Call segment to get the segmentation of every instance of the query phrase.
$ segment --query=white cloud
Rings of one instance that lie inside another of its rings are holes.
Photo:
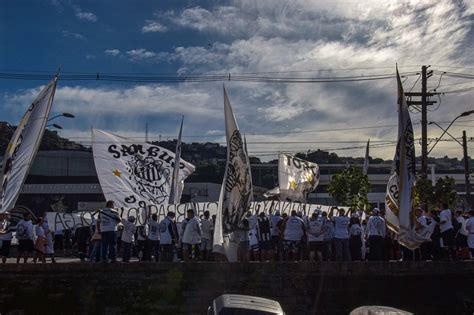
[[[97,16],[94,13],[90,12],[84,12],[79,10],[79,11],[76,12],[76,17],[82,20],[93,22],[97,22],[98,20]]]
[[[167,25],[167,31],[179,29],[213,40],[199,46],[189,45],[183,39],[178,47],[169,47],[166,52],[153,50],[153,46],[137,44],[121,52],[117,49],[107,49],[104,54],[128,57],[130,61],[148,63],[173,62],[179,69],[178,74],[197,73],[220,74],[230,73],[232,77],[241,74],[265,77],[314,77],[359,76],[370,74],[393,73],[397,61],[402,72],[419,71],[421,64],[433,64],[432,69],[444,69],[434,65],[466,66],[472,63],[472,8],[468,1],[378,1],[372,0],[350,1],[308,1],[246,0],[235,0],[224,6],[218,4],[211,8],[193,7],[180,11],[159,13],[152,20],[146,20],[144,26]],[[362,141],[360,149],[337,151],[337,154],[363,156],[366,139],[370,137],[373,142],[396,139],[396,112],[396,84],[394,79],[365,82],[288,84],[282,83],[225,82],[240,127],[247,136],[250,152],[289,150],[328,149],[358,146],[353,143],[339,143],[336,141]],[[175,134],[180,115],[185,114],[185,134],[203,135],[212,140],[224,131],[222,101],[222,82],[213,83],[103,87],[60,87],[55,102],[58,111],[73,111],[85,120],[82,127],[92,125],[124,134],[134,134],[143,129],[144,121],[154,118],[160,131]],[[445,95],[439,109],[429,113],[429,120],[448,122],[459,113],[471,109],[471,93],[459,95]],[[456,143],[440,143],[432,154],[459,156],[463,153]],[[374,156],[393,159],[394,147],[374,148],[370,151]],[[35,97],[32,91],[21,91],[17,97],[23,96],[21,104],[28,104]],[[10,112],[16,112],[18,98],[6,98]],[[435,88],[440,76],[436,74],[429,80],[429,88]],[[444,85],[459,82],[444,76],[441,81],[440,91]],[[415,83],[417,76],[412,76],[404,83],[407,90]],[[257,141],[285,141],[285,144],[251,144]],[[458,135],[466,127],[455,125],[449,130]],[[429,137],[440,136],[439,130],[429,126]],[[300,133],[286,133],[300,130],[330,130],[322,132]],[[327,141],[332,143],[325,144],[297,143],[299,141]],[[354,130],[348,129],[364,126],[389,126]],[[412,113],[412,122],[417,123],[420,119],[419,114]],[[415,124],[416,137],[420,136],[419,124]],[[252,133],[268,133],[264,135],[248,135]],[[166,126],[172,120],[172,126]]]
[[[115,57],[120,55],[120,53],[121,53],[119,49],[106,49],[105,51],[104,49],[104,54],[107,55]]]
[[[131,57],[132,60],[142,60],[154,58],[157,54],[154,52],[146,50],[146,49],[141,48],[139,49],[134,49],[127,51],[127,55]]]
[[[86,37],[81,34],[72,32],[66,30],[62,30],[61,33],[63,37],[72,38],[84,41],[88,40],[86,38]]]
[[[163,33],[167,31],[168,30],[167,27],[155,21],[147,20],[145,25],[143,26],[141,31],[142,33],[159,32]]]

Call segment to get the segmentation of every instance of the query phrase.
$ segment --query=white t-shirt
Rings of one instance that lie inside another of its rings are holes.
[[[456,219],[461,225],[460,230],[459,228],[459,233],[465,236],[469,236],[467,235],[469,234],[466,228],[466,224],[467,220],[461,215],[456,218]]]
[[[324,241],[324,236],[322,232],[322,228],[323,222],[319,219],[310,219],[307,225],[308,239],[308,241],[312,242],[315,241]]]
[[[186,244],[197,244],[201,243],[201,231],[200,222],[196,217],[192,217],[187,223],[183,234],[182,242]]]
[[[153,220],[153,219],[149,219],[151,220],[148,220],[149,233],[148,236],[149,240],[154,241],[158,241],[160,240],[159,229],[159,222]]]
[[[249,222],[249,228],[250,230],[254,230],[256,229],[257,221],[257,216],[255,215],[251,215],[251,216],[247,218]]]
[[[0,230],[6,232],[5,234],[0,234],[0,240],[6,240],[4,241],[12,240],[12,232],[8,230],[9,223],[8,220],[2,220],[4,221],[0,222]]]
[[[442,210],[440,214],[440,232],[444,232],[450,229],[453,229],[452,220],[452,213],[450,209],[444,209],[446,210]],[[445,221],[444,223],[442,222]]]
[[[119,217],[118,213],[116,210],[109,208],[105,208],[100,210],[99,214],[100,224],[100,232],[104,232],[117,231],[117,226],[120,221],[121,221]]]
[[[210,219],[203,218],[201,221],[202,239],[212,240],[213,225],[213,221]]]
[[[360,225],[361,224],[352,224],[350,227],[350,235],[353,236],[361,236],[362,234],[362,229]]]
[[[367,226],[367,233],[369,237],[372,236],[380,236],[385,237],[386,233],[386,228],[385,221],[382,217],[378,216],[372,216],[368,219]]]
[[[470,235],[474,235],[474,217],[470,217],[466,222],[466,229],[469,234]]]
[[[169,217],[165,217],[160,223],[159,225],[160,233],[160,243],[164,245],[165,244],[167,245],[172,244],[173,238],[172,240],[173,237],[170,232],[170,229],[172,229],[171,224],[173,224],[173,222]]]
[[[123,226],[124,226],[121,238],[122,241],[128,243],[132,243],[134,240],[134,235],[136,231],[136,225],[133,223],[127,220],[123,219],[122,222]]]
[[[304,223],[302,219],[296,216],[289,216],[287,220],[285,225],[284,236],[284,240],[295,241],[301,241],[301,240],[303,236],[303,229]]]
[[[334,237],[338,239],[348,239],[349,237],[349,228],[350,218],[346,216],[339,216],[334,218],[335,226],[335,228]]]
[[[34,240],[33,227],[33,225],[31,221],[20,220],[17,225],[16,228],[16,238],[19,240],[28,240],[26,239]]]
[[[37,237],[45,237],[45,232],[42,226],[40,225],[36,225],[34,226],[35,230],[35,233]]]
[[[280,232],[278,225],[278,223],[282,220],[282,216],[270,215],[271,231],[271,235],[274,236],[279,236],[279,232]]]

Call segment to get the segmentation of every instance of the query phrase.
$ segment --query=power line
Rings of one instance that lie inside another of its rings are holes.
[[[306,77],[286,76],[282,77],[276,76],[252,75],[242,75],[229,73],[223,74],[193,74],[181,75],[171,74],[167,75],[153,74],[145,75],[129,74],[125,75],[101,73],[91,73],[87,74],[81,73],[68,74],[64,73],[59,78],[59,80],[68,81],[101,81],[118,82],[141,83],[172,83],[195,82],[207,82],[226,81],[274,83],[325,83],[348,82],[355,82],[381,80],[390,79],[395,77],[395,73],[385,73],[351,76],[335,76],[313,77]],[[6,72],[4,71],[0,73],[0,79],[15,80],[50,80],[54,74],[44,74],[32,72]],[[401,75],[404,76],[410,76],[417,75],[417,72],[408,72]]]

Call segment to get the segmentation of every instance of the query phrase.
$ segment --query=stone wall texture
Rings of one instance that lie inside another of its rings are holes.
[[[185,263],[162,264],[142,263],[100,265],[96,264],[74,264],[22,265],[7,264],[0,266],[0,314],[204,314],[213,299],[223,293],[245,294],[271,298],[279,301],[287,314],[347,314],[354,308],[364,305],[385,305],[399,308],[419,314],[474,314],[474,262],[404,262],[316,263],[297,263]]]

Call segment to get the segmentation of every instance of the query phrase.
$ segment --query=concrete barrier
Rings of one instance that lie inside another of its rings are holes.
[[[419,314],[472,314],[474,310],[474,262],[373,262],[351,263],[301,263],[185,263],[163,264],[144,263],[99,265],[85,264],[38,264],[0,265],[0,314],[204,314],[212,299],[223,293],[250,294],[278,300],[288,314],[347,314],[354,308],[364,305],[384,305],[400,308]]]

